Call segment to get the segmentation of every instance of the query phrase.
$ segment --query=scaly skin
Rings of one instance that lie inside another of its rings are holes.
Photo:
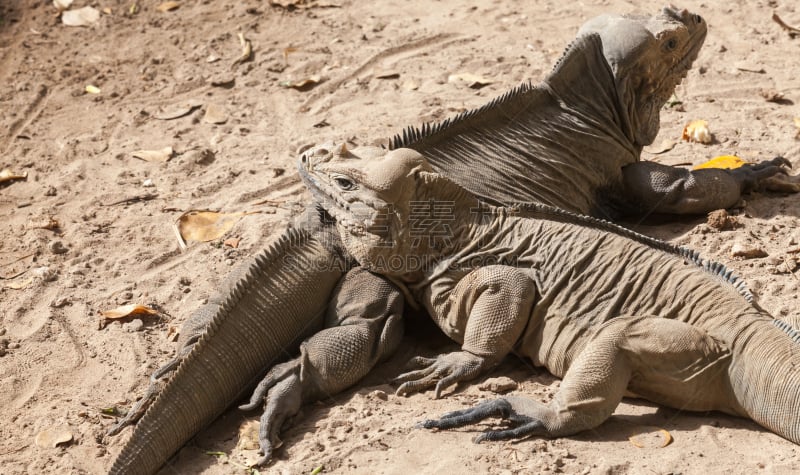
[[[448,385],[475,378],[513,351],[565,380],[549,405],[518,397],[501,398],[424,423],[423,427],[449,428],[470,424],[492,415],[508,418],[516,427],[485,433],[478,440],[495,440],[534,435],[558,438],[598,426],[612,414],[627,389],[656,403],[696,411],[716,410],[749,418],[795,443],[800,443],[800,354],[795,331],[786,328],[749,300],[723,267],[688,265],[685,252],[607,223],[540,205],[495,207],[482,203],[461,187],[433,172],[424,158],[411,149],[398,149],[385,155],[348,153],[340,148],[336,152],[304,159],[299,167],[305,182],[336,221],[345,248],[361,265],[407,287],[447,335],[463,345],[460,351],[423,361],[424,368],[406,375],[408,392],[436,387],[437,394]]]

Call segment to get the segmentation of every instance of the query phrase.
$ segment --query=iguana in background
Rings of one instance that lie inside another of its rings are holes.
[[[432,166],[491,202],[536,201],[603,216],[632,208],[624,203],[664,200],[658,211],[698,212],[732,205],[743,189],[780,170],[782,159],[733,171],[688,172],[680,169],[638,161],[641,148],[658,130],[658,112],[691,65],[705,37],[706,27],[698,15],[669,8],[651,17],[602,16],[587,23],[546,80],[539,86],[524,85],[483,107],[434,126],[407,129],[391,146],[410,146],[430,157]],[[300,326],[295,342],[320,328],[321,306],[330,301],[324,329],[303,344],[301,356],[272,368],[244,408],[253,409],[266,400],[260,437],[265,462],[269,459],[285,421],[298,411],[299,405],[339,391],[357,382],[397,344],[402,330],[398,322],[403,302],[396,289],[379,277],[359,268],[349,271],[332,294],[329,290],[338,273],[326,275],[313,298],[314,308],[299,314],[291,299],[259,300],[266,319],[292,318]],[[183,325],[176,357],[155,372],[145,395],[109,432],[116,433],[149,411],[140,424],[149,429],[135,430],[113,467],[133,467],[157,442],[156,434],[172,430],[166,426],[185,424],[171,419],[168,398],[176,398],[176,404],[188,404],[184,397],[171,395],[183,384],[189,392],[200,383],[185,377],[164,394],[161,387],[181,373],[172,373],[181,364],[188,375],[189,354],[209,354],[219,336],[210,331],[209,322],[220,321],[240,326],[237,308],[222,308],[238,284],[243,297],[270,287],[303,296],[307,280],[316,281],[313,271],[293,282],[282,269],[273,275],[241,280],[249,273],[277,266],[280,259],[307,251],[278,246],[228,279],[216,299],[193,314]],[[200,401],[205,405],[213,400],[215,408],[179,430],[182,437],[148,455],[150,468],[161,464],[195,432],[212,421],[223,408],[233,404],[246,387],[232,387]],[[310,254],[337,258],[339,272],[348,269],[333,230],[319,224],[318,212],[305,213],[309,235],[327,244]],[[263,327],[247,330],[253,345],[271,340],[270,329]],[[627,179],[626,176],[663,173],[664,179],[651,187],[652,179]],[[298,345],[285,342],[278,346],[284,355],[296,354]],[[237,373],[242,362],[229,353],[230,373]],[[274,355],[263,360],[262,375],[276,362]],[[147,409],[160,393],[160,405]],[[241,380],[253,381],[248,368]],[[347,347],[347,352],[330,351]]]
[[[396,149],[381,157],[364,158],[343,152],[304,160],[299,168],[304,181],[335,221],[345,249],[364,267],[407,288],[447,335],[462,345],[460,351],[418,360],[424,368],[404,375],[406,392],[435,387],[437,396],[450,385],[475,378],[500,362],[510,351],[525,357],[564,380],[550,404],[511,395],[421,423],[422,427],[446,429],[471,424],[492,416],[510,420],[512,428],[482,433],[478,440],[497,440],[530,436],[561,437],[596,427],[612,414],[627,390],[656,403],[683,410],[702,411],[715,410],[749,418],[795,443],[800,441],[800,334],[755,305],[741,281],[721,266],[702,260],[694,253],[605,222],[538,204],[498,207],[483,203],[457,184],[434,172],[422,155],[410,149]]]
[[[706,22],[699,15],[667,6],[655,17],[603,15],[586,22],[552,71],[538,86],[526,83],[479,108],[461,114],[440,124],[409,127],[391,141],[390,148],[409,147],[423,154],[434,169],[490,203],[534,202],[604,218],[655,213],[699,214],[736,205],[742,194],[791,165],[782,157],[732,170],[706,169],[695,171],[639,160],[643,147],[654,142],[660,126],[660,111],[695,60],[707,34]]]

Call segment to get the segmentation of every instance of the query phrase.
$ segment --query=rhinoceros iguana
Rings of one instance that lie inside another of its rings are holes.
[[[683,410],[702,411],[716,410],[750,419],[797,444],[800,438],[800,332],[775,319],[755,303],[739,279],[720,266],[701,260],[694,253],[602,221],[535,203],[500,208],[482,202],[460,186],[434,172],[423,156],[413,150],[400,148],[380,156],[330,153],[301,161],[301,176],[323,207],[335,218],[344,247],[362,266],[401,285],[425,308],[443,332],[460,344],[462,350],[417,360],[424,368],[403,375],[403,392],[435,388],[437,397],[449,385],[476,378],[513,351],[564,380],[552,401],[547,404],[523,397],[505,397],[423,422],[421,427],[446,429],[471,424],[491,416],[511,421],[511,428],[483,433],[477,441],[537,436],[556,437],[571,435],[598,426],[612,414],[627,390],[651,401]]]

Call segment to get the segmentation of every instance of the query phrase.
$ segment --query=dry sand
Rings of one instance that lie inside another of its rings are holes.
[[[87,28],[63,26],[49,1],[24,0],[0,5],[0,167],[29,174],[27,179],[0,187],[0,327],[8,346],[0,360],[0,471],[4,473],[103,473],[129,433],[106,440],[102,435],[114,420],[100,413],[101,407],[127,407],[144,388],[147,376],[175,351],[168,333],[205,300],[234,264],[259,250],[309,199],[293,168],[294,150],[303,145],[344,138],[362,144],[382,143],[406,125],[439,120],[481,104],[526,79],[541,80],[585,20],[603,12],[656,12],[659,2],[451,1],[319,2],[294,10],[255,1],[184,2],[176,11],[158,12],[156,0],[139,1],[139,13],[126,14],[134,0],[75,1],[111,10]],[[412,429],[416,421],[492,396],[473,385],[435,401],[428,393],[400,399],[387,383],[411,354],[436,352],[442,340],[414,331],[398,355],[353,389],[305,409],[285,438],[275,463],[261,472],[306,473],[321,465],[330,473],[798,473],[800,466],[798,447],[746,420],[715,414],[691,414],[626,399],[612,418],[596,430],[571,438],[474,445],[470,440],[482,427],[439,433]],[[710,33],[694,68],[677,92],[683,104],[663,112],[661,139],[678,139],[687,120],[707,119],[717,141],[709,146],[682,142],[654,159],[671,164],[696,164],[717,155],[734,154],[753,161],[781,154],[800,166],[800,146],[792,119],[800,115],[800,38],[792,38],[770,19],[774,10],[789,24],[800,25],[800,9],[791,1],[713,2],[687,6],[706,18]],[[716,231],[706,226],[704,217],[665,224],[637,224],[634,229],[695,248],[728,265],[749,280],[762,305],[778,316],[797,321],[800,195],[751,194],[734,230]],[[163,473],[241,473],[247,454],[235,448],[238,428],[258,415],[230,411],[185,447]],[[181,253],[172,230],[174,219],[186,210],[263,211],[241,219],[226,237],[242,238],[237,250],[217,242],[194,243]],[[490,376],[507,375],[522,384],[518,392],[547,401],[559,381],[512,360]],[[99,311],[130,303],[158,305],[167,315],[98,327]],[[675,440],[665,448],[636,448],[627,438],[647,425],[668,430]],[[36,446],[37,433],[62,428],[72,435],[73,441],[53,449]],[[131,152],[169,147],[176,153],[168,163],[152,163],[135,158]],[[449,74],[480,74],[492,83],[478,90],[447,82]],[[769,257],[738,260],[730,255],[735,243],[762,249]],[[230,67],[240,53],[239,31],[253,43],[254,60]],[[200,105],[182,118],[159,121],[159,115],[187,103]],[[301,81],[316,76],[323,82],[305,92],[281,86],[282,81]],[[203,114],[217,106],[224,124],[206,123]],[[761,90],[782,92],[784,102],[766,102]],[[57,231],[42,228],[51,218],[59,223]],[[100,88],[99,95],[85,92],[87,84]],[[229,453],[230,458],[208,455],[209,451]]]

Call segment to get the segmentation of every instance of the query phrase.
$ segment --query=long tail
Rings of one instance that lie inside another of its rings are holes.
[[[772,323],[765,322],[750,326],[743,337],[735,345],[734,360],[730,373],[733,390],[739,403],[751,418],[761,425],[791,441],[800,444],[800,332],[780,320],[773,320]]]

